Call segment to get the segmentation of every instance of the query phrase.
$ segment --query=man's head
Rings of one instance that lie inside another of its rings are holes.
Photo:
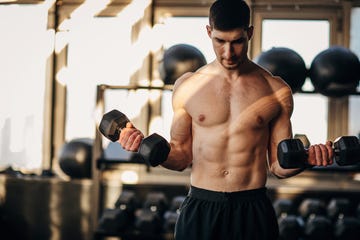
[[[214,51],[218,62],[225,68],[229,70],[237,69],[248,60],[247,54],[248,48],[248,43],[253,34],[253,27],[249,26],[250,16],[250,10],[245,1],[239,0],[216,0],[210,8],[209,25],[206,27],[208,35],[212,41]]]
[[[211,5],[209,15],[209,24],[211,28],[223,31],[232,30],[236,28],[242,28],[246,29],[249,27],[250,19],[250,9],[246,2],[242,0],[217,0]]]

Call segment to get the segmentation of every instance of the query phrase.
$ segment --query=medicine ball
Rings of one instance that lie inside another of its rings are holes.
[[[160,75],[165,84],[174,84],[177,78],[178,78],[182,75],[187,72],[193,72],[203,66],[207,64],[207,62],[204,56],[200,50],[193,46],[188,44],[178,44],[172,46],[166,50],[165,50],[162,61],[159,65],[159,69]]]
[[[92,147],[92,139],[74,139],[69,142],[65,143],[62,147],[59,154],[59,164],[62,171],[66,174],[72,178],[90,178],[91,176]]]
[[[291,87],[293,94],[301,89],[307,76],[307,69],[304,61],[302,57],[298,53],[291,49],[283,47],[274,47],[269,50],[261,53],[258,57],[254,59],[255,62],[269,71],[275,76],[279,76]]]
[[[314,59],[311,64],[309,75],[312,83],[316,91],[326,96],[337,97],[344,96],[356,91],[360,78],[360,63],[357,56],[347,48],[339,46],[333,46],[319,53]]]

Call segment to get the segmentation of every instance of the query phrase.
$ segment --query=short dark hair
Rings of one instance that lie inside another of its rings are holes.
[[[209,23],[211,27],[216,29],[225,31],[230,30],[237,28],[248,28],[250,23],[250,9],[248,5],[245,1],[241,0],[217,0],[210,6],[209,17]]]

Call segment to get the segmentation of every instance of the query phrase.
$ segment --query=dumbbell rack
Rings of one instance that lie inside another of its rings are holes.
[[[120,195],[113,208],[107,208],[104,212],[99,221],[99,226],[95,233],[96,239],[101,239],[105,237],[118,237],[122,239],[134,240],[136,239],[173,240],[173,229],[174,221],[168,214],[176,212],[186,195],[188,188],[186,187],[173,186],[140,184],[141,185],[125,185]]]

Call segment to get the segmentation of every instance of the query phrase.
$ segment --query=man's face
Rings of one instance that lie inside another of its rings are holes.
[[[232,30],[226,31],[221,31],[207,26],[207,32],[212,41],[214,51],[217,59],[221,65],[225,68],[229,70],[235,69],[240,65],[247,59],[248,43],[252,36],[253,30],[253,26],[246,29],[242,28],[237,28]]]

